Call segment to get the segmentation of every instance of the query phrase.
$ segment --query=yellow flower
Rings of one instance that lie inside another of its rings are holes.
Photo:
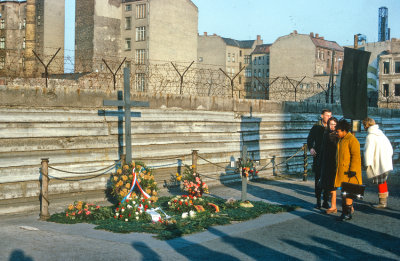
[[[69,210],[73,210],[74,208],[74,207],[71,203],[68,207]]]
[[[129,179],[133,179],[133,175],[131,173],[129,176]]]
[[[191,167],[193,170],[196,166],[197,165],[192,165]]]
[[[130,183],[126,183],[125,187],[128,189],[130,189]]]
[[[123,168],[125,170],[129,170],[129,165],[124,165]]]
[[[157,196],[157,192],[155,191],[153,191],[152,194],[153,196]]]
[[[176,177],[180,176],[179,175],[179,173],[176,173]]]
[[[150,189],[146,189],[146,193],[149,194],[151,193],[151,190]]]
[[[140,170],[141,166],[142,165],[137,165],[137,169]]]
[[[113,181],[115,181],[119,180],[118,179],[117,175],[116,177],[115,175],[113,179],[115,180]]]
[[[131,195],[133,196],[131,197],[135,197],[133,198],[137,197],[137,195],[134,191]]]
[[[177,180],[178,181],[179,181],[183,178],[180,176],[176,178]]]
[[[117,172],[118,175],[121,175],[122,173],[122,169],[118,169]]]
[[[135,168],[135,162],[132,162],[131,166],[132,164],[132,168]]]
[[[129,178],[125,175],[122,176],[123,181],[125,181]]]

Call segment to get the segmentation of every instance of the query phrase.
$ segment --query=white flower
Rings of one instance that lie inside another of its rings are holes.
[[[125,222],[128,222],[128,219],[126,217]]]
[[[122,207],[121,212],[124,212],[126,210],[123,208]]]
[[[131,204],[136,205],[136,202],[134,201],[131,202],[133,203]]]
[[[187,212],[183,212],[185,213],[182,213],[182,218],[184,219],[188,217],[188,213]]]
[[[139,212],[135,212],[135,215],[139,215]]]
[[[119,215],[119,213],[116,213],[117,218]]]
[[[127,205],[127,208],[130,209],[133,207],[131,205]]]
[[[143,213],[143,211],[144,210],[140,209],[140,213]]]
[[[192,198],[195,200],[198,198],[195,196]]]
[[[190,217],[192,218],[196,216],[196,214],[192,209],[189,213]]]
[[[139,216],[136,216],[136,220],[139,220]]]

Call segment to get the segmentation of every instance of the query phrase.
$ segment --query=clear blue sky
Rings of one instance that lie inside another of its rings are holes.
[[[290,33],[295,30],[302,34],[316,33],[328,40],[335,41],[342,45],[352,45],[355,34],[361,33],[367,36],[367,42],[376,42],[378,37],[378,7],[386,6],[389,10],[389,26],[392,38],[400,38],[400,0],[281,0],[192,0],[199,10],[199,33],[207,32],[211,34],[215,33],[221,36],[241,40],[255,39],[260,34],[265,43],[272,43],[279,37]],[[71,36],[74,29],[73,13],[75,0],[66,0],[66,32],[68,36],[65,43],[66,55],[71,55],[74,48],[74,40]]]
[[[210,34],[215,33],[222,36],[240,40],[254,39],[260,34],[265,43],[272,43],[279,37],[291,33],[294,29],[303,34],[318,33],[327,40],[335,41],[342,45],[352,45],[354,35],[360,33],[366,35],[368,42],[376,42],[378,37],[378,7],[386,6],[389,10],[389,24],[392,38],[400,38],[400,0],[284,0],[191,0],[199,8],[199,33],[207,32]]]

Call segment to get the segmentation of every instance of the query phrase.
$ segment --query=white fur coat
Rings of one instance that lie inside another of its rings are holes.
[[[364,157],[366,167],[371,166],[374,176],[378,176],[386,172],[393,170],[392,158],[393,154],[393,149],[389,140],[380,129],[378,125],[374,125],[369,127],[364,148]]]

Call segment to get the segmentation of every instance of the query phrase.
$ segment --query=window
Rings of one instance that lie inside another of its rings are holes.
[[[258,64],[261,65],[261,56],[259,56],[258,59]]]
[[[251,57],[249,55],[245,55],[244,58],[244,63],[246,64],[250,64],[251,62]]]
[[[3,56],[1,57],[0,58],[0,70],[3,69],[4,69],[5,65],[5,57]]]
[[[129,61],[125,61],[125,68],[129,68],[130,70],[131,66],[131,62]]]
[[[145,74],[143,73],[136,73],[136,82],[135,80],[136,89],[137,91],[141,91],[144,92],[145,90]]]
[[[239,82],[240,85],[242,83],[242,79],[240,75],[238,80]]]
[[[250,78],[252,76],[252,72],[251,69],[246,69],[245,72],[245,77]]]
[[[228,53],[227,56],[227,60],[229,63],[231,59],[230,58],[230,53]]]
[[[232,61],[234,64],[235,60],[235,54],[233,52],[232,57]]]
[[[239,70],[243,69],[242,68],[242,62],[239,62]]]
[[[125,11],[131,11],[132,9],[131,4],[127,4],[126,6],[125,4]]]
[[[203,62],[203,57],[199,57],[198,60],[198,62]]]
[[[383,71],[384,74],[389,74],[390,71],[389,68],[390,63],[388,62],[383,62],[383,68],[384,66]]]
[[[5,37],[0,37],[0,49],[5,49]]]
[[[22,48],[25,49],[26,45],[26,38],[24,37],[23,39]]]
[[[136,41],[145,41],[146,37],[146,33],[144,25],[143,27],[136,27]]]
[[[400,84],[395,84],[395,91],[394,95],[396,96],[400,96]]]
[[[141,19],[146,18],[146,4],[140,4],[136,5],[136,19]]]
[[[146,50],[144,49],[137,49],[136,52],[136,64],[145,64],[146,56]]]
[[[258,72],[258,77],[261,77],[262,76],[261,71],[261,69],[259,69]]]
[[[384,97],[388,97],[389,95],[389,84],[383,84],[383,95]]]
[[[125,17],[125,30],[131,30],[131,17]]]
[[[239,56],[242,57],[242,50],[239,51]]]
[[[256,65],[257,65],[257,58],[255,56],[253,64]]]
[[[5,27],[5,21],[6,20],[2,19],[0,21],[0,29],[4,29]]]
[[[26,19],[24,17],[23,22],[23,28],[27,27],[26,26]]]
[[[126,38],[125,41],[125,50],[129,51],[130,49],[131,51],[131,38]]]
[[[400,73],[400,62],[395,62],[395,73]]]

